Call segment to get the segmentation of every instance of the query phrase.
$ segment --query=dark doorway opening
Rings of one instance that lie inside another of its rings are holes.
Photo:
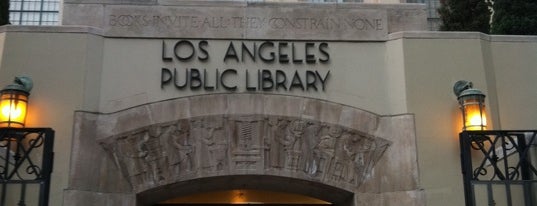
[[[161,206],[184,205],[221,205],[254,204],[277,205],[352,205],[354,195],[352,192],[318,182],[295,178],[266,175],[232,175],[228,176],[221,176],[193,179],[166,185],[137,194],[138,206]]]
[[[160,202],[156,206],[186,205],[198,204],[219,205],[247,205],[252,204],[275,205],[331,205],[331,203],[315,198],[298,194],[277,192],[264,190],[240,189],[236,189],[230,190],[215,191],[195,194],[174,198]]]

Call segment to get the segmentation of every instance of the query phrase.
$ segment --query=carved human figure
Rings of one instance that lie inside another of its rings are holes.
[[[348,157],[352,162],[347,168],[347,174],[345,181],[359,185],[366,174],[369,161],[371,161],[370,153],[374,150],[374,141],[362,135],[355,134],[350,136],[345,141],[343,149]]]
[[[207,151],[207,159],[202,159],[202,161],[208,163],[204,166],[214,169],[212,170],[222,170],[226,163],[225,161],[227,156],[227,144],[223,138],[222,130],[223,126],[222,127],[222,122],[218,120],[212,121],[206,121],[202,127],[205,127],[205,131],[206,133],[201,136],[202,145],[204,145]]]
[[[176,150],[178,152],[172,156],[176,157],[170,163],[176,167],[176,172],[180,173],[182,169],[187,172],[193,170],[194,166],[194,148],[190,141],[190,136],[189,129],[185,125],[179,122],[177,124],[170,127],[171,132],[170,137],[172,145]]]
[[[301,120],[294,120],[288,128],[288,131],[284,138],[279,139],[280,144],[283,145],[283,150],[287,156],[286,163],[287,168],[293,170],[298,170],[298,165],[302,151],[301,148],[302,144],[302,138],[304,133],[305,123]]]
[[[318,170],[318,160],[315,160],[314,148],[318,143],[322,134],[324,128],[326,128],[326,124],[314,121],[306,121],[304,132],[301,139],[302,140],[301,145],[301,150],[302,152],[299,163],[299,167],[302,168],[303,172],[310,174],[314,173],[313,170]]]
[[[159,139],[162,134],[160,126],[152,126],[147,130],[142,133],[142,137],[136,145],[137,153],[135,157],[143,159],[143,161],[147,167],[146,175],[150,176],[153,181],[158,182],[162,181],[165,179],[160,168],[164,165],[165,159],[161,153],[163,151]]]
[[[345,179],[348,175],[348,168],[352,161],[351,158],[348,153],[344,148],[347,143],[347,139],[351,138],[352,134],[348,131],[343,131],[340,138],[337,139],[335,148],[339,149],[335,150],[335,154],[329,169],[330,171],[329,179],[335,181],[340,181]]]
[[[327,134],[322,136],[321,137],[318,143],[313,149],[314,157],[312,165],[313,169],[309,170],[310,174],[314,174],[317,176],[323,175],[319,178],[324,178],[324,176],[328,170],[334,158],[335,154],[336,141],[342,134],[342,130],[340,126],[334,125],[330,125],[329,129]]]
[[[145,182],[146,177],[145,175],[147,171],[145,163],[141,158],[138,147],[137,147],[139,140],[139,134],[126,134],[119,137],[118,140],[116,148],[115,146],[116,151],[114,154],[116,161],[120,166],[124,165],[127,174],[131,182],[134,186],[141,185]]]
[[[266,118],[265,120],[269,126],[267,127],[265,127],[265,131],[262,135],[263,145],[263,158],[264,168],[267,169],[270,167],[270,162],[271,160],[270,155],[272,131],[272,127],[274,123],[272,119],[270,118]]]

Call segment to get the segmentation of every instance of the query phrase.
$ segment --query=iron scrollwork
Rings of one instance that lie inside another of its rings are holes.
[[[26,205],[26,199],[27,185],[35,184],[39,186],[39,196],[37,202],[39,206],[44,206],[48,205],[48,196],[50,184],[50,175],[52,171],[54,130],[48,128],[0,128],[0,184],[1,188],[0,197],[0,205],[6,205],[9,197],[16,197],[15,192],[20,192],[18,203],[19,206]],[[20,187],[13,187],[16,185],[20,185]]]
[[[528,145],[535,144],[535,138],[537,133],[530,134],[525,132],[498,132],[487,134],[469,132],[467,137],[471,143],[471,147],[473,150],[480,151],[480,160],[474,170],[472,180],[482,180],[486,179],[491,180],[521,180],[521,173],[522,167],[526,162],[529,171],[537,175],[537,170],[531,163],[528,158]],[[525,134],[529,134],[527,139]],[[492,169],[492,173],[488,171]]]
[[[535,189],[533,185],[537,182],[537,172],[536,165],[532,163],[530,150],[534,150],[537,143],[537,131],[465,131],[460,134],[461,154],[462,171],[464,178],[466,205],[470,206],[476,205],[475,194],[475,185],[485,185],[488,189],[488,198],[489,204],[495,204],[494,195],[492,191],[492,185],[505,185],[506,197],[508,205],[512,205],[511,198],[511,186],[522,186],[525,198],[525,205],[532,205],[536,202],[529,194]]]

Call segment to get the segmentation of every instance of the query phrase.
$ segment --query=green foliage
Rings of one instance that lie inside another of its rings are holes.
[[[493,6],[494,11],[492,25],[491,33],[498,34],[525,35],[537,35],[537,0],[495,0]]]
[[[10,24],[9,23],[9,0],[0,0],[0,25]]]
[[[491,13],[490,8],[490,0],[441,0],[441,6],[438,10],[442,21],[442,26],[441,24],[440,30],[445,31],[477,31],[485,33],[489,33],[490,29],[490,17]]]

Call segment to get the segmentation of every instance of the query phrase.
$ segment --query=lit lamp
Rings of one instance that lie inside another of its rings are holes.
[[[33,86],[32,78],[26,77],[16,77],[13,84],[10,84],[0,91],[0,128],[12,127],[19,128],[24,127],[25,123],[26,115],[27,111],[28,97]]]
[[[473,86],[472,82],[462,80],[457,82],[456,82],[453,88],[454,92],[457,97],[462,114],[463,118],[463,130],[467,131],[470,130],[485,130],[487,125],[486,119],[485,108],[484,99],[485,101],[485,96],[480,90],[472,88]]]

